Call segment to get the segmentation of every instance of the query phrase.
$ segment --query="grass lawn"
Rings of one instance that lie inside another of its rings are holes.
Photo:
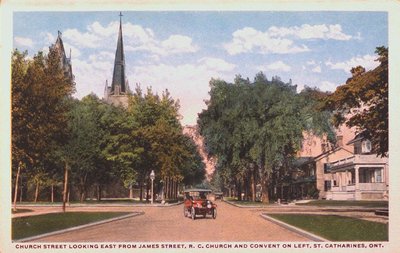
[[[240,201],[233,197],[224,197],[224,201],[225,200],[238,205],[251,206],[264,206],[269,204],[265,203],[264,203],[260,201],[250,201],[242,200]]]
[[[317,235],[332,241],[388,241],[388,224],[384,224],[376,222],[361,220],[353,218],[333,215],[325,215],[279,214],[268,214],[269,216]]]
[[[388,201],[354,201],[350,200],[346,201],[346,200],[341,201],[337,200],[314,200],[307,203],[296,203],[296,205],[318,206],[357,206],[362,207],[383,208],[388,208]]]
[[[98,221],[112,218],[128,214],[128,212],[67,212],[65,213],[53,213],[49,214],[25,217],[15,218],[12,219],[12,239],[15,240],[38,235],[59,230],[73,227]]]

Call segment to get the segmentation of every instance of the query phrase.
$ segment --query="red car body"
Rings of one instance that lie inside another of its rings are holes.
[[[184,191],[184,217],[190,217],[194,220],[197,215],[201,215],[205,218],[207,215],[211,215],[214,220],[217,215],[217,205],[207,198],[207,195],[211,193],[211,190],[205,189],[189,189]]]

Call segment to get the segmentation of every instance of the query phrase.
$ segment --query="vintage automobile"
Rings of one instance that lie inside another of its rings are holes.
[[[184,217],[191,217],[193,220],[196,219],[196,215],[201,215],[205,218],[207,215],[211,215],[214,220],[217,215],[217,205],[206,197],[212,192],[208,189],[188,189],[184,191]]]

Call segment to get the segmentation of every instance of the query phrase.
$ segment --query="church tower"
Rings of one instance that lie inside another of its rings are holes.
[[[119,106],[128,107],[128,97],[131,92],[129,88],[128,82],[125,75],[125,59],[123,46],[122,25],[122,15],[120,12],[120,23],[117,43],[117,47],[115,55],[113,75],[111,86],[108,85],[108,81],[106,81],[104,98],[107,103]]]
[[[73,83],[75,78],[72,72],[71,55],[71,49],[69,58],[67,57],[65,52],[63,43],[62,38],[62,34],[59,30],[58,33],[58,35],[55,44],[51,45],[51,48],[55,49],[59,54],[60,56],[60,64],[63,70],[65,76]]]

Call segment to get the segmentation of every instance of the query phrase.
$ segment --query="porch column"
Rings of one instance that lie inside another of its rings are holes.
[[[355,170],[355,190],[356,192],[359,191],[359,167],[357,164],[354,168]]]
[[[361,198],[361,194],[359,184],[360,184],[359,179],[359,166],[357,165],[354,166],[355,172],[355,200],[360,200]]]

